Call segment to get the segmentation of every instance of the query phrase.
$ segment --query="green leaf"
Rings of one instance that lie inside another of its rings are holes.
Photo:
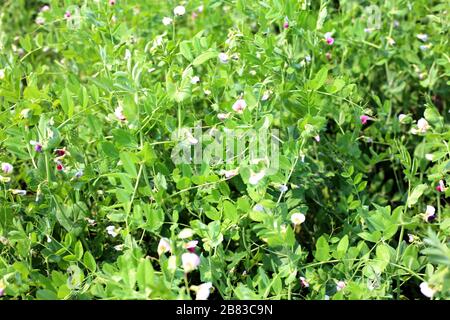
[[[195,66],[201,65],[210,59],[217,57],[217,52],[215,51],[210,50],[203,53],[196,57],[192,63]]]
[[[81,260],[81,259],[83,256],[83,250],[84,252],[82,244],[80,241],[77,241],[76,245],[75,243],[75,247],[74,251],[75,255],[77,258],[77,260]]]
[[[60,101],[61,101],[61,106],[65,114],[70,118],[73,116],[74,110],[74,102],[72,96],[70,92],[67,88],[65,88],[62,93]]]
[[[376,249],[376,253],[377,263],[381,270],[382,271],[384,270],[389,263],[390,259],[390,251],[388,246],[384,244],[379,244]]]
[[[335,251],[334,256],[338,259],[340,259],[344,257],[347,251],[349,243],[349,240],[347,235],[345,235],[340,241],[338,244],[336,252]]]
[[[436,109],[431,107],[429,107],[425,110],[424,115],[425,119],[427,120],[431,123],[436,123],[440,121],[440,115]]]
[[[130,133],[130,132],[123,129],[113,129],[112,132],[114,138],[114,142],[116,142],[119,146],[124,147],[137,147],[137,142],[136,144],[135,136]]]
[[[39,300],[58,300],[57,294],[54,292],[50,290],[46,289],[38,289],[36,293],[36,298]]]
[[[228,219],[234,223],[237,223],[239,219],[236,208],[230,201],[225,200],[223,203],[224,215],[224,217]]]
[[[120,158],[123,166],[125,170],[131,177],[135,178],[137,177],[137,173],[135,165],[132,159],[133,156],[129,153],[127,152],[123,152],[120,154]]]
[[[140,291],[145,291],[146,289],[150,289],[151,284],[152,286],[154,275],[154,271],[152,266],[149,260],[147,259],[142,259],[137,268],[136,280]]]
[[[116,147],[111,142],[105,141],[106,142],[101,142],[101,148],[104,153],[109,157],[113,158],[117,158],[119,157],[119,153]]]
[[[417,186],[413,189],[413,190],[408,198],[407,202],[407,206],[410,207],[411,207],[416,204],[418,200],[422,195],[424,191],[428,189],[428,186],[425,184],[421,184]]]
[[[84,254],[83,261],[84,264],[90,271],[95,272],[96,268],[96,262],[92,254],[88,251],[87,250]]]
[[[374,231],[373,233],[365,232],[359,233],[358,236],[359,236],[363,239],[367,241],[376,243],[381,237],[381,232],[379,231]]]
[[[180,44],[180,53],[189,61],[191,61],[193,58],[190,47],[190,42],[188,41],[182,41]]]
[[[324,236],[321,236],[318,240],[316,244],[316,249],[315,256],[316,260],[321,261],[319,262],[328,261],[330,258],[329,250],[330,251],[328,242]]]
[[[317,90],[324,85],[327,79],[328,73],[328,69],[325,67],[319,70],[319,71],[312,80],[308,81],[308,85],[310,89],[315,90]]]
[[[87,108],[89,100],[89,97],[86,87],[83,86],[82,89],[82,97],[81,102],[82,100],[82,106],[84,109]]]

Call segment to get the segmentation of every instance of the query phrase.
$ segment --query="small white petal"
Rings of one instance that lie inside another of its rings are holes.
[[[263,170],[257,173],[252,173],[249,179],[249,183],[253,185],[257,185],[260,181],[261,180],[264,178],[265,174],[265,170]]]
[[[291,222],[295,225],[299,225],[303,223],[306,219],[305,215],[301,213],[293,213],[291,217]]]
[[[247,106],[247,105],[244,99],[239,99],[233,104],[232,108],[235,112],[240,113],[242,113]]]
[[[199,256],[194,253],[184,253],[181,258],[184,271],[187,273],[188,273],[196,269],[200,263],[200,259]]]
[[[186,11],[184,6],[179,6],[175,7],[173,11],[176,16],[180,16],[184,15]]]
[[[431,288],[427,282],[422,282],[420,285],[420,290],[422,294],[429,298],[432,298],[435,293],[436,290]]]
[[[158,246],[157,251],[159,256],[163,255],[162,254],[170,251],[171,253],[171,247],[168,239],[166,238],[161,238],[159,243]]]
[[[211,282],[207,282],[198,286],[196,296],[196,300],[207,300],[210,294],[210,289],[212,288],[212,284]]]
[[[227,54],[222,52],[223,53],[219,53],[218,57],[221,62],[223,63],[227,63],[229,59],[228,55]]]
[[[162,23],[167,26],[168,24],[169,26],[172,22],[174,20],[169,17],[165,17],[162,19]]]
[[[186,229],[181,230],[179,234],[178,235],[179,238],[181,239],[185,239],[190,238],[194,235],[194,231],[193,230],[189,228],[184,228]]]

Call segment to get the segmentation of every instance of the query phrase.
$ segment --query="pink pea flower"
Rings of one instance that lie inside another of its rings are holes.
[[[67,19],[71,18],[71,14],[70,11],[66,11],[65,15],[64,15],[66,19]]]
[[[247,105],[244,99],[239,99],[233,104],[232,108],[234,111],[241,114],[247,106]]]
[[[361,124],[365,125],[370,118],[369,116],[365,115],[361,115],[360,118]]]
[[[40,12],[46,12],[50,10],[50,7],[48,5],[44,5],[44,6],[40,8]]]
[[[198,242],[197,240],[194,240],[190,241],[184,244],[184,248],[188,250],[189,252],[194,253],[195,253],[195,250],[197,246]]]
[[[339,281],[336,286],[336,290],[339,291],[340,291],[346,287],[346,283],[343,281]]]
[[[109,3],[111,6],[115,5],[116,3],[116,1],[114,0],[110,0]]]
[[[196,269],[200,263],[200,257],[194,253],[185,253],[181,256],[183,268],[186,274]]]
[[[35,20],[36,24],[41,25],[43,25],[45,22],[45,18],[41,17],[37,17]]]
[[[436,190],[439,192],[445,192],[447,190],[447,186],[446,188],[443,180],[440,180],[438,186],[436,186]]]
[[[63,171],[64,169],[64,167],[62,163],[60,162],[58,162],[56,167],[57,171]]]
[[[55,153],[56,153],[58,157],[62,157],[66,155],[66,151],[64,147],[63,149],[55,149]]]
[[[327,59],[327,60],[331,60],[332,58],[332,56],[330,52],[327,52],[325,55]]]
[[[33,145],[36,152],[42,152],[42,144],[38,143],[40,142],[34,141],[30,141],[30,144]]]
[[[306,287],[305,288],[309,287],[309,283],[304,277],[300,277],[300,280],[302,287]]]
[[[325,39],[328,45],[333,45],[334,41],[334,39],[331,35],[331,32],[327,32],[326,34],[325,32]]]
[[[115,109],[114,113],[118,120],[122,121],[126,121],[126,118],[124,114],[123,113],[123,108],[120,106]]]
[[[289,27],[289,22],[287,18],[286,17],[284,24],[283,22],[283,27],[284,29],[288,29]]]
[[[1,164],[1,168],[3,173],[6,174],[11,174],[13,171],[13,166],[9,163],[4,162],[2,163]]]

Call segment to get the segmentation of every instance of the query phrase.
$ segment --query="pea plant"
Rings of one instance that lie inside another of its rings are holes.
[[[213,300],[246,299],[259,300],[428,299],[445,300],[450,298],[450,145],[449,76],[450,72],[448,3],[444,1],[212,0],[4,0],[0,6],[0,299],[182,299]]]

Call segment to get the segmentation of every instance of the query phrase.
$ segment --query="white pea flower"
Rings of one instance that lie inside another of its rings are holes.
[[[180,6],[175,7],[173,11],[174,15],[178,16],[182,16],[184,15],[186,11],[185,7],[180,5]]]
[[[168,239],[166,238],[161,238],[159,243],[158,246],[157,251],[159,256],[167,252],[171,252],[171,247]]]
[[[197,254],[188,252],[190,253],[185,253],[181,256],[183,268],[186,274],[196,269],[200,263],[200,258]]]
[[[404,123],[404,121],[407,117],[408,116],[404,114],[400,114],[398,117],[398,119],[400,123]]]
[[[223,63],[227,63],[229,60],[229,58],[227,54],[222,52],[220,53],[219,53],[218,57],[221,62]]]
[[[123,113],[123,108],[124,107],[120,106],[115,109],[114,113],[118,120],[123,121],[127,120],[126,119],[125,115]]]
[[[5,77],[5,70],[4,69],[0,69],[0,80],[3,80]]]
[[[427,282],[422,282],[420,285],[420,290],[422,294],[431,299],[435,293],[436,291],[435,289],[431,288]]]
[[[124,57],[124,60],[128,60],[131,59],[131,53],[129,49],[126,49]]]
[[[166,26],[171,24],[173,20],[172,18],[168,17],[164,17],[162,20],[163,25],[165,25]]]
[[[428,40],[428,35],[426,34],[417,34],[417,38],[422,41],[425,42]]]
[[[212,288],[212,284],[211,282],[207,282],[202,284],[197,287],[196,298],[196,300],[207,300],[210,294],[210,289]]]
[[[239,170],[237,167],[236,169],[226,170],[221,169],[219,173],[220,173],[220,174],[225,176],[226,180],[227,179],[231,178],[237,175],[238,174],[238,170]]]
[[[197,76],[195,76],[191,78],[191,84],[196,84],[200,82],[200,78]]]
[[[293,213],[291,217],[291,222],[296,226],[302,224],[306,219],[305,215],[301,213]]]
[[[424,133],[429,129],[431,128],[429,124],[426,119],[422,118],[417,121],[417,125],[419,132]]]
[[[114,249],[117,251],[123,251],[124,247],[124,244],[122,244],[114,246]]]
[[[279,187],[279,191],[283,193],[287,191],[288,189],[288,187],[287,186],[283,184],[284,185],[280,185]]]
[[[257,173],[253,173],[252,171],[250,178],[249,179],[249,183],[253,185],[257,185],[265,176],[265,170],[263,170]]]
[[[387,43],[392,46],[396,44],[394,43],[396,43],[394,39],[390,37],[385,38],[387,39]]]
[[[119,234],[118,233],[117,231],[119,231],[114,227],[116,226],[111,225],[107,227],[106,228],[107,232],[110,236],[115,237]]]
[[[45,22],[45,18],[39,16],[39,18],[38,16],[35,20],[36,24],[41,25],[43,25]]]
[[[193,236],[194,232],[193,230],[189,228],[184,228],[186,229],[181,230],[179,234],[178,233],[178,237],[181,239],[185,239],[190,238]]]
[[[187,131],[186,134],[186,138],[189,144],[194,145],[195,145],[200,141],[194,137],[191,133],[192,132]]]
[[[27,191],[26,190],[14,189],[10,189],[10,192],[15,195],[25,196],[27,193]]]
[[[243,113],[244,109],[248,106],[247,105],[244,99],[239,99],[233,104],[232,108],[234,111],[240,114]]]
[[[254,211],[260,212],[264,212],[264,207],[260,204],[256,204],[253,208]]]
[[[177,260],[175,255],[171,255],[168,259],[168,270],[172,273],[174,273],[176,271],[177,267]]]
[[[261,99],[263,101],[267,101],[270,97],[271,91],[267,90],[266,90],[263,95]]]
[[[230,113],[219,113],[217,116],[218,119],[222,121],[227,119],[228,117],[229,119]]]
[[[425,155],[426,160],[431,161],[433,161],[434,155],[429,153]]]
[[[436,210],[434,206],[428,205],[427,205],[425,213],[423,215],[423,219],[427,222],[428,222],[432,221],[435,217],[435,212]]]

